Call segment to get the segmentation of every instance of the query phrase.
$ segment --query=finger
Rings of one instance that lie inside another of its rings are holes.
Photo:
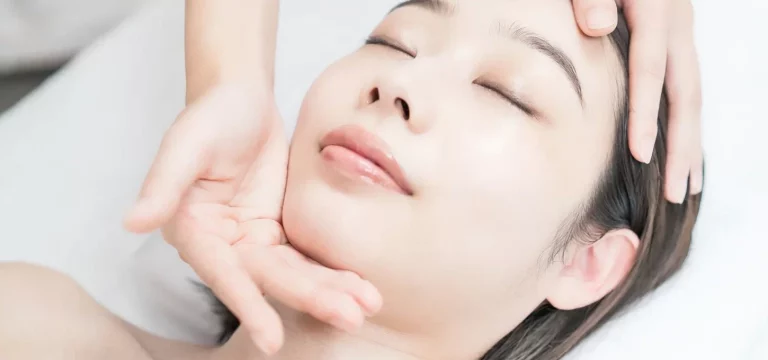
[[[346,293],[352,297],[362,308],[366,315],[371,316],[380,311],[383,302],[380,294],[376,288],[369,282],[364,280],[358,275],[349,271],[333,270],[312,261],[305,260],[297,265],[304,268],[307,273],[322,283],[337,291]]]
[[[616,28],[618,17],[618,12],[615,0],[573,0],[573,4],[577,22],[583,33],[589,36],[596,37],[608,35]]]
[[[682,204],[685,198],[688,187],[688,177],[691,166],[690,160],[689,143],[687,139],[691,131],[690,127],[690,123],[682,121],[669,122],[668,131],[668,140],[675,139],[677,141],[668,141],[667,148],[668,149],[665,176],[665,197],[671,202],[677,204]]]
[[[701,193],[703,189],[703,166],[704,168],[703,159],[703,154],[700,145],[698,148],[694,148],[694,154],[691,158],[690,181],[689,187],[691,195],[696,195]]]
[[[701,128],[701,121],[700,110],[694,114],[699,114],[692,125],[693,129],[694,129],[691,135],[691,141],[693,145],[690,148],[690,155],[689,186],[689,195],[699,195],[703,190],[704,165]]]
[[[342,330],[352,332],[359,328],[364,323],[364,315],[358,304],[347,294],[329,289],[320,282],[301,271],[275,252],[274,246],[266,248],[259,246],[243,246],[238,243],[236,247],[254,280],[258,283],[265,292],[287,306],[302,312],[307,313]]]
[[[201,139],[191,128],[189,119],[179,119],[167,133],[163,140],[156,157],[145,180],[139,199],[125,219],[125,227],[131,231],[141,233],[155,230],[167,222],[176,212],[184,194],[201,173],[203,152],[206,147]]]
[[[685,199],[689,183],[689,176],[692,163],[693,148],[698,131],[698,112],[695,108],[695,96],[689,84],[685,84],[681,78],[691,79],[693,72],[689,63],[685,63],[683,59],[690,60],[677,49],[673,49],[669,61],[669,75],[667,84],[669,103],[669,113],[667,143],[667,158],[665,174],[665,196],[672,203],[681,204]]]
[[[237,242],[243,242],[249,244],[265,246],[287,244],[287,239],[283,231],[282,225],[275,220],[269,219],[256,219],[239,223],[240,234],[237,238]]]
[[[292,256],[288,252],[299,253],[288,246],[270,247],[271,254],[263,254],[270,260],[263,263],[266,269],[261,271],[264,290],[295,309],[305,312],[340,329],[351,332],[362,326],[364,319],[363,311],[351,296],[343,292],[335,290],[319,279],[312,276],[299,264],[307,260],[302,255]]]
[[[668,172],[666,188],[668,199],[672,202],[683,202],[685,195],[683,189],[688,185],[691,195],[701,192],[703,178],[701,140],[701,114],[702,100],[699,63],[693,35],[693,12],[689,1],[676,1],[672,6],[676,20],[672,26],[670,33],[668,68],[666,84],[670,107],[669,125],[680,130],[668,136],[668,145],[671,149],[668,155]],[[687,159],[676,159],[683,156]]]
[[[277,313],[265,300],[260,290],[252,280],[241,264],[237,255],[225,242],[218,239],[189,242],[182,250],[185,259],[196,272],[201,279],[238,319],[251,336],[256,345],[267,354],[274,354],[283,344],[284,335],[281,321]]]
[[[633,35],[631,41],[629,67],[630,81],[629,85],[630,93],[629,140],[631,152],[636,159],[644,163],[649,163],[651,159],[658,129],[657,124],[659,105],[666,72],[668,34],[667,9],[666,0],[644,0],[632,2],[626,6],[625,11],[628,23]]]
[[[277,248],[278,253],[289,265],[302,271],[312,278],[334,290],[347,293],[362,307],[367,316],[371,316],[376,313],[381,309],[383,301],[379,292],[371,283],[363,279],[357,274],[351,271],[335,270],[322,265],[313,260],[308,258],[296,250],[290,244]]]
[[[274,125],[264,131],[270,131],[269,136],[262,147],[258,156],[241,183],[236,196],[231,202],[232,205],[242,209],[240,223],[255,219],[265,219],[280,220],[286,183],[288,158],[288,143],[285,134],[280,126]]]

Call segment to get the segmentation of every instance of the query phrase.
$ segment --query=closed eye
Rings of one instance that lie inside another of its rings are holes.
[[[529,116],[536,117],[537,113],[533,109],[533,108],[517,95],[501,86],[491,83],[475,82],[475,84],[493,93],[509,103],[514,106],[518,108]]]
[[[376,36],[372,35],[366,40],[365,45],[374,45],[383,46],[397,51],[407,55],[412,58],[415,58],[418,54],[414,51],[408,50],[406,47],[396,41],[386,38],[382,36]]]

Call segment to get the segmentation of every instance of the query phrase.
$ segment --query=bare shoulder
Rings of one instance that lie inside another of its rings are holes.
[[[151,360],[149,356],[131,334],[128,327],[118,318],[102,307],[68,276],[40,266],[18,263],[0,264],[0,358],[9,360],[20,359],[124,359]]]

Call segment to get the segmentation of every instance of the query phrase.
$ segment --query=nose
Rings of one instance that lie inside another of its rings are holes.
[[[417,86],[421,83],[416,81],[414,75],[400,68],[399,71],[389,71],[375,79],[372,84],[363,90],[362,97],[363,107],[371,108],[384,118],[389,119],[399,119],[406,123],[409,130],[415,133],[422,133],[428,130],[429,122],[425,117],[424,108],[426,104],[425,99],[419,99],[419,95],[422,89]]]
[[[381,104],[397,113],[397,116],[405,121],[409,121],[411,114],[409,102],[404,97],[397,94],[390,94],[387,90],[386,94],[380,86],[375,86],[369,90],[366,96],[366,105],[372,105]]]

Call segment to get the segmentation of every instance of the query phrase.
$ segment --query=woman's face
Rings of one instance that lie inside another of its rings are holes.
[[[552,292],[561,265],[547,263],[555,235],[581,205],[586,203],[606,165],[613,142],[618,89],[623,86],[618,59],[608,39],[588,39],[577,29],[570,0],[456,0],[452,1],[415,1],[390,13],[372,33],[371,42],[328,68],[307,93],[293,140],[284,213],[284,227],[293,246],[328,267],[355,271],[378,287],[385,301],[379,320],[410,329],[464,329],[497,327],[502,336]]]

